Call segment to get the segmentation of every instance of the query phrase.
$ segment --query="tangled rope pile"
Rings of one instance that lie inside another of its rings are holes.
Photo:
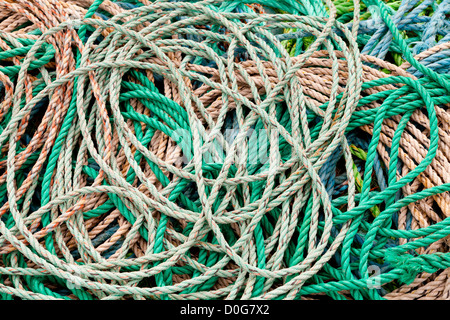
[[[326,295],[334,299],[450,298],[450,258],[448,236],[450,232],[450,103],[448,1],[441,1],[431,18],[417,15],[434,1],[403,1],[393,14],[383,2],[353,0],[350,13],[342,3],[307,1],[226,2],[211,0],[187,2],[176,1],[28,0],[0,0],[0,171],[0,294],[6,299],[318,299]],[[405,42],[402,31],[416,32],[419,36]]]

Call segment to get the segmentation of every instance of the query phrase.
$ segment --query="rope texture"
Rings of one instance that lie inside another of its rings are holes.
[[[325,294],[334,299],[450,299],[450,219],[450,102],[448,1],[358,2],[328,1],[202,1],[0,0],[0,292],[2,299],[300,299],[321,299]],[[421,14],[432,9],[433,15]]]

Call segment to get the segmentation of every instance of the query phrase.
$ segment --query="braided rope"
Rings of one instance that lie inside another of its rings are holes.
[[[0,292],[2,298],[49,299],[308,299],[326,294],[335,299],[362,299],[448,297],[450,260],[447,241],[450,230],[449,130],[449,76],[438,65],[447,59],[448,42],[425,41],[441,31],[448,2],[443,1],[421,31],[424,37],[411,51],[396,27],[407,24],[402,12],[418,10],[414,2],[402,2],[392,20],[384,4],[370,2],[386,25],[382,32],[360,19],[360,6],[357,0],[349,22],[331,1],[292,3],[269,1],[248,5],[209,0],[195,2],[167,1],[114,2],[94,0],[0,0],[0,80],[1,84],[0,131]],[[313,41],[292,56],[287,39],[301,35],[313,36]],[[395,64],[383,60],[393,45],[405,60]],[[360,41],[362,33],[372,27],[374,34],[368,43]],[[271,13],[267,6],[290,13]]]

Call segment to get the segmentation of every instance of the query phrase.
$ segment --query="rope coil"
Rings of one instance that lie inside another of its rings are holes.
[[[450,177],[449,78],[447,70],[449,39],[442,31],[446,24],[447,1],[440,2],[431,18],[417,16],[431,2],[404,1],[395,10],[377,1],[353,2],[351,20],[343,2],[307,2],[261,1],[256,4],[214,1],[128,1],[122,2],[82,0],[0,1],[0,81],[1,85],[0,126],[0,292],[3,299],[158,299],[310,299],[328,295],[334,299],[419,298],[430,293],[427,286],[411,294],[413,287],[436,277],[441,297],[448,297],[448,236],[450,232]],[[421,22],[422,41],[411,42],[400,37],[408,21]],[[387,55],[400,54],[401,61],[385,61]],[[375,13],[372,20],[359,20]]]

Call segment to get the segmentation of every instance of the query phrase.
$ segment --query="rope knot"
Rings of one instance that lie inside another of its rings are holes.
[[[413,282],[413,281],[419,273],[424,271],[424,264],[420,263],[420,259],[417,258],[410,254],[400,254],[393,250],[388,250],[386,254],[385,253],[385,258],[386,262],[390,264],[393,268],[401,269],[403,272],[399,279],[402,283],[409,284]]]

